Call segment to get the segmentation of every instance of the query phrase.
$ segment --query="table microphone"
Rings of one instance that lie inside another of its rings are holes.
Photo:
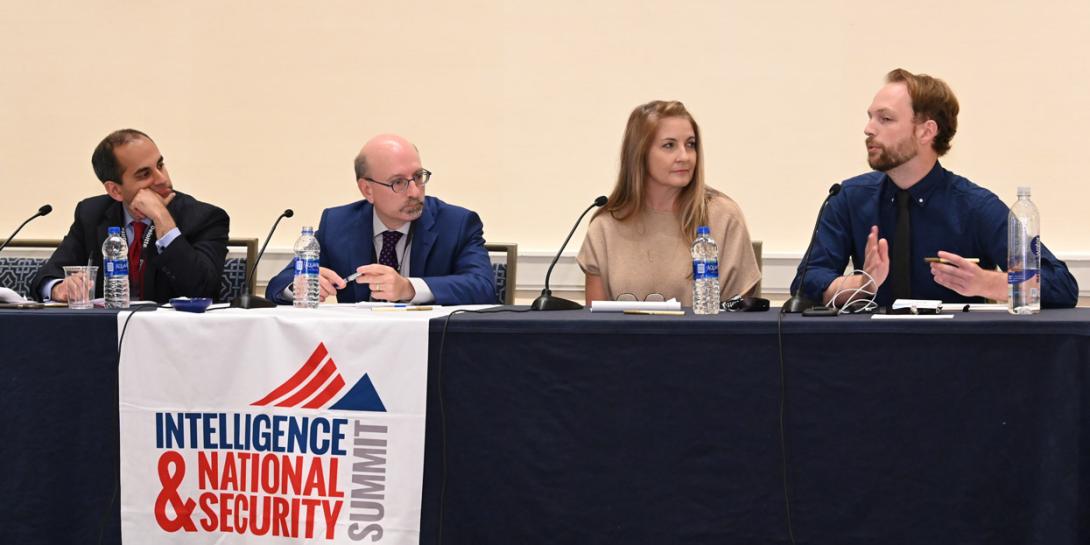
[[[832,198],[839,193],[842,186],[838,183],[831,186],[827,196],[820,207],[813,231],[810,243],[802,259],[803,267],[797,290],[783,305],[781,309],[781,313],[800,313],[816,305],[814,301],[808,299],[802,295],[805,277],[809,267],[809,258],[814,244],[816,240],[817,231],[820,224],[820,219],[825,207]]]
[[[21,230],[28,223],[38,217],[48,215],[52,210],[52,205],[47,204],[40,207],[37,213],[36,213],[21,224],[12,234],[0,247],[1,252]]]
[[[545,286],[538,298],[534,300],[531,306],[531,310],[573,310],[582,309],[583,306],[573,301],[557,297],[552,296],[549,286],[551,274],[561,254],[570,240],[581,221],[590,210],[596,207],[604,206],[608,201],[607,196],[599,196],[595,200],[579,217],[566,238],[556,256],[548,268],[545,280]]]
[[[292,209],[286,209],[279,215],[271,229],[258,255],[255,260],[254,265],[240,295],[231,301],[230,307],[235,308],[251,309],[256,308],[272,308],[278,306],[274,302],[262,297],[250,294],[249,290],[260,261],[275,230],[282,219],[293,217],[294,213]]]

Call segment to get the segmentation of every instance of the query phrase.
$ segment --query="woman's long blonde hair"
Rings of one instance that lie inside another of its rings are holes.
[[[702,143],[699,126],[680,101],[653,101],[636,107],[630,115],[623,140],[618,178],[607,205],[598,211],[596,215],[607,212],[620,221],[624,221],[643,210],[645,198],[645,186],[649,179],[647,160],[650,149],[662,119],[676,117],[687,119],[691,123],[696,139],[696,164],[691,182],[679,192],[677,203],[680,214],[682,234],[690,243],[694,240],[697,228],[708,223],[707,200],[715,190],[705,188]]]

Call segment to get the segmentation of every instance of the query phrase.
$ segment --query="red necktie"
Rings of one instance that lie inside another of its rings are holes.
[[[132,223],[134,235],[129,248],[129,266],[130,288],[133,293],[135,293],[138,299],[143,299],[143,264],[140,260],[143,238],[145,233],[146,225],[141,222],[137,221]]]

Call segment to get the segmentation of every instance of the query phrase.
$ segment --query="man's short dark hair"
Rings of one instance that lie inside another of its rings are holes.
[[[94,171],[98,179],[102,182],[113,181],[117,183],[121,183],[122,174],[118,160],[114,152],[114,148],[135,140],[142,138],[153,141],[148,135],[136,129],[122,129],[113,132],[108,135],[96,146],[91,159]]]
[[[366,159],[362,151],[355,159],[354,163],[354,167],[357,181],[366,177],[368,173],[367,172],[367,166]]]

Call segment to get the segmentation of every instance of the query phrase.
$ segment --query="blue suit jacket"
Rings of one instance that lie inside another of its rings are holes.
[[[447,204],[435,197],[426,197],[422,215],[411,226],[410,270],[406,276],[422,278],[431,290],[438,305],[497,304],[492,267],[484,245],[482,221],[476,213],[461,207]],[[357,267],[375,262],[373,223],[373,205],[364,199],[347,205],[326,209],[322,215],[316,237],[320,245],[320,266],[328,268],[345,277],[355,272]],[[280,304],[291,304],[290,300],[283,297],[284,290],[293,282],[294,264],[290,264],[269,282],[265,297]],[[369,285],[351,282],[336,294],[338,302],[347,303],[370,300]]]

